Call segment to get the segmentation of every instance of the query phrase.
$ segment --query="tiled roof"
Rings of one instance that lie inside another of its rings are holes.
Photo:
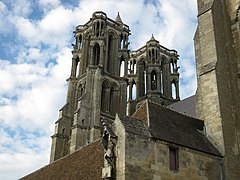
[[[203,133],[204,123],[203,121],[187,116],[171,110],[163,106],[146,101],[147,106],[142,105],[134,114],[134,117],[137,118],[138,116],[138,112],[142,114],[145,118],[141,116],[140,120],[144,119],[149,118],[149,122],[150,124],[148,128],[151,134],[154,139],[160,140],[175,144],[193,149],[210,154],[214,155],[221,156],[218,150],[214,147]],[[148,108],[148,110],[143,110],[144,108]]]
[[[195,99],[195,95],[191,96],[183,100],[176,102],[172,104],[168,105],[169,108],[182,114],[184,114],[192,117],[196,117],[196,113],[195,110],[196,112],[195,106],[196,104]]]
[[[79,179],[83,180],[102,179],[102,175],[103,159],[104,155],[102,143],[100,141],[96,141],[69,155],[54,162],[22,178],[24,180],[70,180]]]
[[[139,136],[147,138],[150,138],[151,136],[150,132],[149,132],[148,128],[144,123],[143,121],[136,119],[135,119],[131,117],[127,116],[123,118],[121,118],[121,121],[125,128],[126,132],[132,133]]]
[[[148,126],[148,122],[147,111],[147,103],[142,103],[140,107],[135,112],[131,117],[138,119],[142,121],[143,121],[143,123],[147,126]]]

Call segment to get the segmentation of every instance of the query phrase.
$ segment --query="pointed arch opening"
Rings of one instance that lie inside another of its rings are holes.
[[[176,82],[174,79],[171,84],[172,88],[172,98],[175,99],[177,98],[177,91],[176,86]]]
[[[146,73],[145,62],[143,59],[141,60],[137,63],[138,69],[138,75],[139,79],[138,86],[138,91],[139,97],[141,97],[145,95],[146,95]]]
[[[136,60],[134,58],[133,63],[133,73],[136,74]]]
[[[76,62],[76,76],[78,77],[80,74],[80,61],[79,57],[77,57]]]
[[[120,49],[123,49],[124,45],[124,38],[122,33],[121,32],[120,39]]]
[[[80,33],[78,40],[78,46],[77,44],[79,50],[80,48],[81,50],[82,44],[82,35]]]
[[[157,74],[155,70],[152,70],[151,75],[151,90],[156,90],[157,88]]]
[[[101,100],[101,111],[108,113],[109,111],[109,85],[108,81],[104,81],[102,85]]]
[[[116,96],[114,87],[111,87],[110,90],[110,113],[111,115],[115,115],[116,113],[116,103],[115,105],[116,101],[115,103],[116,99]]]
[[[117,53],[116,49],[118,45],[118,38],[115,38],[115,36],[113,32],[110,32],[109,36],[108,37],[108,41],[107,58],[107,70],[109,73],[113,73],[117,75],[118,73],[118,62],[119,62],[117,57]]]
[[[99,37],[100,33],[100,25],[99,21],[97,21],[96,34],[97,37]]]
[[[132,85],[132,100],[136,100],[137,95],[136,94],[136,84],[135,80],[133,80]]]
[[[104,32],[104,23],[102,21],[101,24],[100,36],[103,36]]]
[[[153,48],[152,51],[152,56],[151,54],[152,58],[152,62],[154,65],[155,61],[155,53]]]
[[[100,47],[98,43],[97,42],[94,46],[93,51],[93,65],[98,65],[100,61]]]
[[[125,75],[125,60],[123,56],[121,56],[120,61],[120,68],[119,69],[120,77],[124,77]]]
[[[74,77],[78,76],[79,75],[80,61],[79,57],[78,57],[74,59],[73,58],[72,65],[71,76]]]
[[[173,73],[175,68],[173,59],[171,57],[170,66],[170,72]]]
[[[131,99],[130,98],[130,87],[128,83],[127,88],[127,100]]]

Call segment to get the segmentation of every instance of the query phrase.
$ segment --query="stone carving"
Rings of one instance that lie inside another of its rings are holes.
[[[112,130],[108,121],[106,118],[104,118],[100,121],[102,121],[103,129],[102,141],[104,148],[104,167],[102,171],[102,177],[105,178],[114,178],[115,176],[115,165],[116,157],[114,151],[116,145],[117,137]]]

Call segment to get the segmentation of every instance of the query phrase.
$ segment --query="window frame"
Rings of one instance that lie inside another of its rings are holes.
[[[174,172],[180,171],[179,170],[179,152],[178,148],[170,146],[169,147],[169,169]]]

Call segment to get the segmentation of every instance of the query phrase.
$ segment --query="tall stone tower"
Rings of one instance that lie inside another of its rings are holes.
[[[52,144],[50,162],[52,162],[95,140],[95,139],[100,138],[102,129],[100,119],[105,118],[113,120],[116,113],[124,116],[126,112],[127,88],[127,80],[126,76],[127,70],[127,63],[129,59],[128,38],[130,31],[128,26],[124,24],[118,14],[115,21],[108,18],[106,14],[102,12],[95,12],[90,20],[84,25],[77,26],[74,32],[76,43],[73,45],[74,49],[72,52],[72,63],[71,76],[67,79],[68,87],[67,102],[60,111],[59,118],[55,124],[55,131],[52,137]],[[124,64],[124,71],[120,78],[120,64]]]
[[[170,50],[163,46],[153,37],[141,48],[135,51],[130,52],[128,48],[129,43],[128,38],[130,31],[128,26],[124,24],[118,14],[115,20],[110,20],[104,12],[95,12],[89,22],[84,25],[77,26],[74,32],[75,40],[72,53],[72,63],[71,76],[67,79],[68,85],[67,102],[60,111],[59,118],[55,124],[55,131],[52,137],[52,143],[50,163],[88,144],[101,137],[102,133],[102,124],[101,119],[107,119],[111,123],[114,119],[117,112],[119,116],[131,115],[136,109],[146,98],[159,104],[166,105],[179,101],[179,76],[177,63],[179,56],[175,50]]]
[[[176,50],[170,50],[163,46],[152,36],[150,40],[146,44],[146,45],[137,50],[130,53],[130,59],[128,64],[129,74],[128,72],[129,85],[128,90],[129,94],[128,105],[128,115],[131,115],[135,111],[135,107],[147,98],[152,101],[164,105],[168,105],[175,102],[180,100],[179,93],[179,77],[178,68],[179,68],[177,64],[179,56]]]
[[[240,114],[239,116],[240,108],[240,34],[240,19],[239,15],[240,7],[240,0],[198,0],[198,27],[195,36],[195,44],[198,86],[197,93],[197,116],[205,121],[206,131],[209,138],[221,152],[224,157],[223,163],[227,179],[239,179],[240,175]]]

